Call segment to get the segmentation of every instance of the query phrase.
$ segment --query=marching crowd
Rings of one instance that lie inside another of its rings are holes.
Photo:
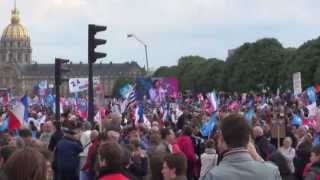
[[[120,113],[118,105],[112,101],[106,106],[104,114],[100,121],[90,121],[82,119],[73,109],[65,109],[59,121],[54,120],[53,114],[47,107],[40,105],[29,113],[29,122],[23,127],[13,130],[1,129],[0,140],[0,180],[96,180],[196,180],[231,180],[250,179],[273,180],[281,179],[296,180],[313,180],[320,179],[320,112],[316,106],[310,110],[311,102],[308,101],[308,95],[295,96],[289,92],[273,94],[266,92],[258,94],[250,93],[240,95],[236,93],[230,94],[221,92],[217,94],[215,107],[211,109],[209,98],[198,96],[190,96],[179,99],[169,99],[169,111],[165,112],[158,107],[144,102],[144,116],[134,116],[137,104],[132,104],[127,108],[126,112]],[[9,110],[7,106],[3,106],[1,114],[4,118]]]

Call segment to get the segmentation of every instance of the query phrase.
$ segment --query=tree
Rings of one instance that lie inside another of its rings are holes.
[[[291,75],[295,72],[301,72],[302,76],[302,84],[305,88],[320,82],[319,74],[320,58],[320,38],[316,38],[318,39],[308,41],[298,48],[294,53],[290,62],[289,71]]]
[[[178,67],[174,66],[170,67],[164,66],[159,68],[154,72],[153,76],[158,77],[167,77],[176,76],[176,68]]]
[[[232,54],[224,61],[217,59],[208,59],[198,56],[186,56],[179,58],[177,66],[167,67],[161,67],[155,72],[154,76],[161,77],[176,76],[179,81],[180,90],[191,90],[197,92],[207,92],[213,89],[232,91],[240,91],[260,90],[261,87],[268,87],[275,92],[277,88],[282,87],[282,89],[292,89],[292,74],[296,72],[301,72],[302,76],[302,84],[304,88],[320,83],[320,38],[306,42],[297,49],[293,48],[284,48],[278,40],[273,38],[265,38],[252,43],[246,43],[234,50]]]
[[[244,91],[257,90],[261,87],[269,87],[274,90],[279,87],[278,74],[280,68],[285,61],[285,50],[280,43],[275,39],[261,39],[256,42],[252,43],[246,43],[237,49],[235,50],[234,54],[227,58],[226,63],[226,71],[227,77],[225,75],[226,89],[230,91]]]

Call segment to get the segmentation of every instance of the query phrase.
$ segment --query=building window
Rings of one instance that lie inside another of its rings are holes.
[[[29,61],[29,59],[28,54],[25,54],[25,62],[28,63]]]
[[[21,62],[22,62],[22,54],[20,52],[18,55],[18,61]]]

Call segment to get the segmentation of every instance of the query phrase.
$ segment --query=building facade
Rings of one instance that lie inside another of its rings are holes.
[[[54,64],[40,64],[32,62],[32,53],[31,40],[25,27],[20,24],[19,10],[15,6],[11,13],[11,22],[3,31],[0,42],[0,88],[7,88],[14,89],[19,94],[32,90],[35,85],[40,81],[47,80],[49,84],[54,84]],[[93,67],[94,76],[98,76],[103,86],[104,94],[107,95],[111,95],[116,80],[121,77],[130,77],[134,78],[142,75],[143,69],[135,62],[128,63],[115,64],[113,63],[105,64],[94,64]],[[68,65],[70,69],[70,73],[66,74],[68,78],[84,77],[88,77],[88,65],[80,63],[81,64],[72,64]],[[62,85],[62,93],[67,95],[68,89],[67,82]]]

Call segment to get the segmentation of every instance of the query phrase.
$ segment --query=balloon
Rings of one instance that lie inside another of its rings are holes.
[[[300,125],[298,126],[302,125],[302,121],[301,117],[295,114],[292,119],[292,122],[290,122],[294,125]]]

